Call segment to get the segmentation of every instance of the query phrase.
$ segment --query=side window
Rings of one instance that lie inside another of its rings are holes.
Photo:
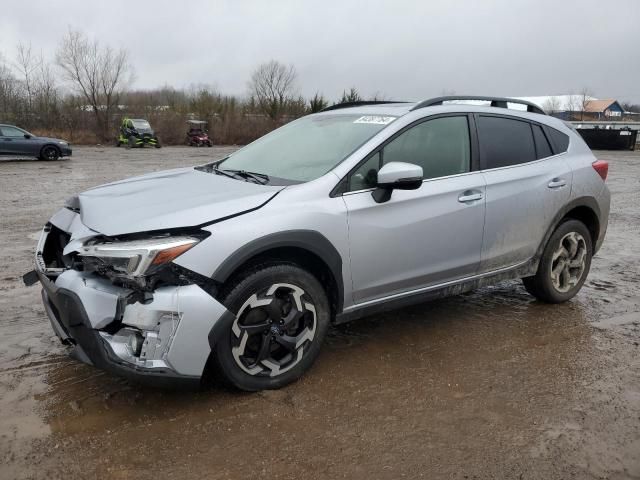
[[[529,122],[502,117],[480,115],[478,119],[478,124],[481,162],[482,168],[488,169],[521,164],[535,160],[536,155],[532,131]]]
[[[539,125],[532,124],[531,126],[533,131],[534,138],[537,157],[535,158],[540,159],[545,158],[553,155],[551,148],[547,139],[542,129]]]
[[[3,126],[2,129],[2,136],[11,137],[23,137],[25,133],[25,132],[17,128],[9,126]]]
[[[349,179],[348,191],[356,191],[375,187],[377,182],[377,175],[380,165],[380,152],[377,152],[369,158],[352,173]]]
[[[562,153],[567,151],[569,143],[569,137],[565,134],[553,128],[548,127],[547,131],[549,134],[551,142],[554,147],[554,152],[557,154]]]
[[[434,178],[463,173],[470,171],[470,142],[467,116],[453,116],[437,118],[420,123],[400,135],[383,148],[383,162],[405,162],[420,165],[423,169],[425,179]]]

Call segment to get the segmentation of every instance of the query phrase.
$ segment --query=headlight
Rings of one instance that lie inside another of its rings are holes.
[[[68,145],[68,142],[64,141],[58,141],[59,144],[64,145]]]
[[[107,242],[84,245],[77,254],[84,257],[93,257],[116,271],[131,277],[138,277],[143,276],[158,267],[167,264],[197,244],[201,239],[190,236],[176,236],[170,237],[118,242]]]

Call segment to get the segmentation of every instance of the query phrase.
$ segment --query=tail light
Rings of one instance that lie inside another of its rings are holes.
[[[604,181],[607,178],[609,166],[608,162],[603,160],[598,160],[594,162],[593,161],[592,166],[594,169]]]

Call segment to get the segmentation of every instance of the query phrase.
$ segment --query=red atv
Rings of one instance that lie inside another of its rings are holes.
[[[205,146],[212,147],[212,142],[210,138],[206,129],[207,123],[206,121],[194,120],[188,120],[187,122],[189,126],[187,133],[187,137],[186,141],[187,145],[192,146],[199,146],[197,147]]]

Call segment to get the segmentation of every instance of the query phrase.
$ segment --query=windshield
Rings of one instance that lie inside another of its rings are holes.
[[[149,129],[151,128],[149,123],[147,122],[149,121],[136,119],[134,120],[132,120],[132,122],[135,128],[144,129]]]
[[[313,180],[325,174],[361,145],[395,119],[396,117],[335,114],[303,117],[276,130],[241,149],[219,164],[219,168],[257,172],[273,177],[302,182]]]

